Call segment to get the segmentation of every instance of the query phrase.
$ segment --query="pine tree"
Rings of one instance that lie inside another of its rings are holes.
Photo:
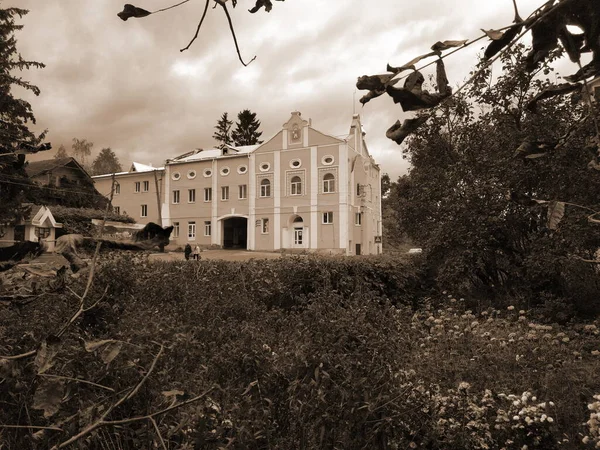
[[[111,148],[103,148],[99,154],[93,162],[91,168],[93,175],[98,175],[114,173],[123,171],[117,156]]]
[[[61,144],[54,157],[56,159],[67,158],[69,155],[67,153],[65,146]]]
[[[260,121],[256,119],[256,114],[247,109],[246,109],[238,113],[238,122],[236,122],[236,128],[232,131],[232,136],[235,146],[239,146],[261,144],[263,141],[259,139],[262,133],[257,131],[260,126]]]
[[[215,127],[215,132],[212,137],[220,143],[217,147],[223,149],[228,145],[232,145],[231,131],[232,121],[228,120],[228,113],[224,112]]]
[[[27,189],[28,179],[24,171],[25,159],[26,154],[51,149],[50,144],[41,144],[46,132],[37,135],[29,129],[29,123],[35,124],[35,119],[31,106],[27,101],[14,97],[15,91],[14,86],[33,92],[37,96],[40,92],[39,88],[18,76],[14,76],[13,72],[45,67],[42,63],[22,59],[17,49],[17,44],[15,32],[24,26],[15,24],[15,17],[21,18],[29,12],[23,9],[15,8],[0,8],[0,190],[0,222],[18,220],[20,213],[20,204],[24,197],[24,193]]]

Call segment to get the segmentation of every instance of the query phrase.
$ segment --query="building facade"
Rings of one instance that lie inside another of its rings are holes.
[[[126,213],[141,223],[153,222],[174,226],[171,242],[181,245],[187,244],[266,251],[290,250],[345,254],[381,254],[381,214],[380,169],[368,152],[359,116],[353,116],[349,134],[341,138],[328,135],[316,130],[295,111],[290,118],[274,136],[260,145],[194,151],[166,161],[164,169],[138,165],[128,172],[115,175],[114,208],[121,213]],[[109,196],[112,184],[112,174],[93,177],[98,191]]]

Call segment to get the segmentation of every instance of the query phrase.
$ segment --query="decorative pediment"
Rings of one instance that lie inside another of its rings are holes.
[[[309,122],[301,118],[301,113],[297,111],[291,113],[291,118],[283,125],[283,129],[287,131],[288,141],[288,145],[303,145],[303,136],[304,130],[309,124]]]

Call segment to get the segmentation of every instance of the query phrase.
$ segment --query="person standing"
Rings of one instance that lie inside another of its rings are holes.
[[[200,249],[199,245],[196,245],[194,248],[193,254],[193,258],[196,260],[200,260]]]
[[[185,246],[184,251],[184,255],[186,260],[189,260],[190,256],[191,252],[192,254],[192,249],[190,244],[188,242]]]

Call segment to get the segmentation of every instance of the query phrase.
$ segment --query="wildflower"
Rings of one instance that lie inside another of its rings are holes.
[[[592,350],[594,351],[591,351],[591,354],[594,356],[596,356],[600,355],[600,351],[596,350]]]
[[[584,444],[588,444],[590,441],[590,440],[589,436],[585,436],[582,440],[583,445]]]
[[[550,423],[554,423],[552,422],[554,421],[552,417],[548,416],[550,417],[547,417],[547,421]]]
[[[509,305],[507,309],[510,311],[512,311],[516,308],[515,307],[511,305],[510,307]]]

